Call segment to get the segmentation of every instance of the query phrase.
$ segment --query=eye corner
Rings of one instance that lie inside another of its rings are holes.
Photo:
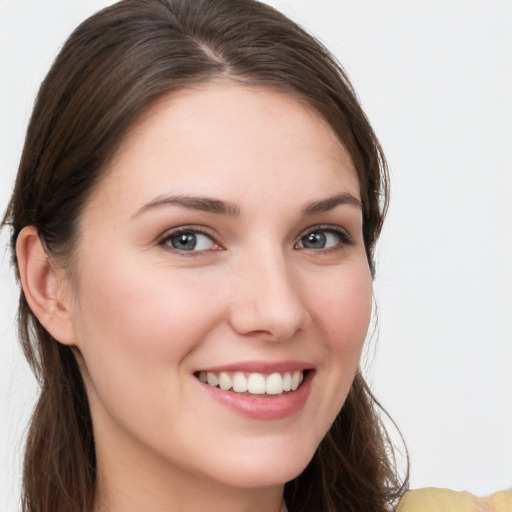
[[[207,253],[222,251],[224,250],[223,246],[217,240],[217,238],[204,227],[180,226],[167,231],[159,238],[158,243],[165,250],[189,257],[203,255]]]
[[[310,228],[301,234],[299,240],[295,243],[294,248],[301,251],[303,249],[313,251],[323,252],[339,250],[354,244],[353,238],[348,231],[340,226],[326,225],[318,225]],[[309,236],[310,239],[306,244],[305,241]]]

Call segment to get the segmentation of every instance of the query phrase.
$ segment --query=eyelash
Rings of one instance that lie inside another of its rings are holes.
[[[222,245],[217,242],[215,235],[204,227],[186,226],[181,226],[165,233],[157,244],[167,250],[191,257],[198,256],[206,252],[223,250]],[[294,249],[308,249],[315,252],[327,252],[339,250],[348,245],[353,245],[353,240],[350,234],[344,229],[338,226],[326,225],[318,225],[310,228],[301,234],[298,240],[294,245]],[[215,249],[195,250],[181,250],[171,246],[168,242],[173,238],[182,235],[188,235],[190,234],[207,236],[215,246]],[[316,249],[298,246],[306,237],[316,233],[327,233],[336,235],[339,239],[339,243],[332,247]]]
[[[158,245],[169,251],[178,253],[190,257],[194,257],[213,250],[215,251],[223,249],[222,245],[217,242],[215,235],[205,228],[204,227],[182,226],[166,232],[160,240]],[[208,237],[216,247],[215,249],[199,250],[181,250],[172,246],[168,243],[171,239],[181,235],[202,235]]]
[[[339,239],[339,243],[333,247],[320,249],[309,249],[315,251],[320,251],[324,252],[341,250],[345,246],[349,246],[355,244],[351,236],[348,231],[338,226],[326,225],[318,225],[312,227],[308,229],[300,236],[299,240],[294,247],[295,247],[308,236],[317,233],[327,233],[336,235]]]

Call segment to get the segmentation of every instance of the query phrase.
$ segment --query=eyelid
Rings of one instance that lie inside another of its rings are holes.
[[[310,234],[321,231],[325,232],[334,233],[340,237],[340,246],[353,245],[354,243],[353,237],[351,235],[348,230],[340,226],[328,224],[319,224],[306,229],[299,235],[298,240],[295,244],[295,248],[302,249],[297,247],[297,245],[302,239]],[[315,249],[315,251],[326,251],[339,249],[341,247],[337,246],[336,247],[324,249]]]
[[[157,244],[172,252],[176,252],[188,256],[196,256],[216,250],[225,250],[223,244],[218,241],[218,235],[209,228],[205,226],[191,225],[182,225],[166,230],[157,240]],[[183,233],[187,233],[200,234],[209,237],[217,247],[216,249],[196,251],[181,251],[165,244],[168,239]],[[340,237],[340,242],[339,246],[325,249],[315,249],[315,251],[326,251],[335,250],[346,245],[353,245],[354,241],[348,230],[338,225],[326,224],[321,224],[312,226],[304,230],[299,236],[297,241],[294,245],[294,249],[304,249],[297,246],[301,239],[308,235],[319,231],[323,231],[336,234]]]
[[[218,240],[217,234],[210,229],[204,226],[190,225],[182,225],[166,230],[157,240],[157,244],[166,250],[188,256],[196,256],[213,251],[224,250],[223,245]],[[180,235],[181,234],[198,234],[206,236],[212,240],[216,246],[216,248],[212,249],[196,251],[182,251],[165,244],[165,242],[174,236]]]

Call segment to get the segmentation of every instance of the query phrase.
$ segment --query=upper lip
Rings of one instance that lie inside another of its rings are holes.
[[[260,373],[265,374],[289,372],[299,370],[309,370],[315,368],[311,364],[303,361],[295,360],[282,360],[278,361],[248,361],[238,362],[198,369],[197,371],[202,371],[215,373],[226,372],[235,372],[237,371],[249,373]]]

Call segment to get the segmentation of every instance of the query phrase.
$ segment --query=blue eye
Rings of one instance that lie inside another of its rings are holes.
[[[218,247],[214,240],[206,234],[189,230],[182,230],[169,234],[162,242],[162,244],[177,250],[182,251],[194,252],[205,251],[217,248]]]
[[[296,246],[298,248],[312,249],[317,250],[334,248],[341,245],[350,243],[349,235],[345,232],[340,230],[318,228],[318,229],[309,232],[300,239]]]

